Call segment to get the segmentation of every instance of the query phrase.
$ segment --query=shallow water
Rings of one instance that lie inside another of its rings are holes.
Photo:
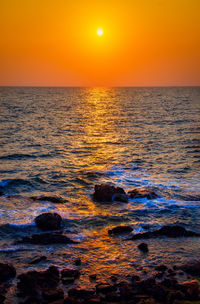
[[[154,264],[164,261],[169,264],[173,261],[179,262],[196,257],[200,249],[199,240],[192,238],[181,240],[171,240],[165,239],[149,241],[150,252],[146,257],[137,250],[137,242],[126,241],[122,238],[112,238],[107,235],[107,229],[122,223],[131,225],[135,232],[144,231],[144,223],[151,229],[160,227],[165,224],[180,224],[189,229],[200,232],[200,135],[199,117],[200,113],[200,88],[178,88],[0,88],[1,143],[0,164],[1,179],[0,189],[5,195],[1,198],[0,215],[0,256],[2,260],[9,260],[18,267],[19,272],[24,270],[30,258],[40,253],[45,253],[51,260],[28,268],[45,267],[52,263],[62,267],[79,256],[83,259],[82,275],[79,282],[88,282],[88,273],[98,273],[100,279],[106,279],[115,272],[128,275],[134,269],[133,264],[150,267]],[[13,241],[23,235],[27,235],[38,230],[33,223],[34,216],[47,211],[59,212],[65,220],[64,228],[74,239],[79,240],[81,244],[70,246],[29,246],[13,245]],[[122,187],[126,190],[136,187],[151,187],[159,193],[160,197],[152,200],[145,199],[129,200],[128,204],[120,203],[105,204],[94,202],[91,197],[95,184],[106,182]],[[54,204],[50,202],[34,202],[29,199],[31,195],[61,195],[66,204]],[[9,195],[20,195],[22,197],[8,198]]]

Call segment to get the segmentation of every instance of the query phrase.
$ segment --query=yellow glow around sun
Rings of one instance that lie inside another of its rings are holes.
[[[97,32],[98,35],[101,36],[103,35],[103,30],[102,29],[98,29]]]

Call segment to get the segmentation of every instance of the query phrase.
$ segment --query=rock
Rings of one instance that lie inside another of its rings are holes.
[[[55,288],[57,289],[52,289],[43,291],[42,295],[43,299],[47,301],[47,303],[49,303],[62,299],[64,299],[64,293],[62,289],[60,288]]]
[[[22,274],[18,276],[18,280],[19,280],[17,284],[18,292],[18,296],[24,296],[28,295],[28,296],[40,294],[41,291],[48,290],[57,287],[57,286],[59,282],[59,272],[57,268],[58,267],[52,266],[47,269],[47,270],[39,272],[37,271],[30,271],[26,273]]]
[[[21,302],[18,303],[20,304],[41,304],[41,302],[40,297],[36,296],[30,296],[26,298],[25,301]]]
[[[4,194],[1,190],[0,192],[0,196],[3,196]]]
[[[30,236],[26,237],[24,237],[20,240],[15,243],[39,244],[37,245],[59,244],[68,244],[77,243],[66,236],[60,233],[43,233],[41,234],[34,234]]]
[[[191,275],[200,277],[200,259],[199,261],[191,262],[187,264],[180,266],[179,269],[180,269],[187,273]]]
[[[159,195],[155,192],[152,190],[145,189],[141,188],[136,188],[134,189],[133,189],[129,191],[128,192],[129,196],[131,197],[129,198],[142,198],[153,199],[159,197]]]
[[[74,282],[80,275],[80,271],[73,269],[63,269],[61,272],[61,276],[63,284],[69,284]]]
[[[70,289],[68,292],[68,296],[70,297],[82,299],[89,299],[95,296],[95,292],[90,290],[78,289],[72,288],[74,289]]]
[[[92,274],[88,277],[92,280],[96,280],[97,276],[96,274]]]
[[[81,264],[81,260],[82,259],[78,258],[74,261],[74,263],[76,266],[80,266]]]
[[[113,228],[109,230],[108,229],[108,234],[113,235],[128,233],[132,232],[133,230],[133,228],[129,226],[117,226]]]
[[[61,197],[55,196],[32,196],[29,198],[35,201],[49,201],[53,203],[63,204],[64,202],[64,201]]]
[[[192,281],[187,281],[182,283],[181,285],[182,293],[183,291],[187,299],[192,300],[200,300],[200,287],[198,283],[194,280],[190,280]]]
[[[3,283],[15,277],[16,275],[16,271],[12,264],[8,264],[0,263],[0,283]]]
[[[43,213],[35,218],[35,222],[37,227],[42,230],[57,230],[61,228],[61,225],[62,219],[60,215],[56,213]]]
[[[197,233],[192,231],[187,230],[179,225],[171,226],[168,225],[161,228],[161,229],[150,232],[146,232],[133,235],[131,238],[131,240],[144,239],[154,238],[163,236],[175,238],[178,237],[193,237],[200,236],[200,234]]]
[[[32,259],[29,263],[30,264],[37,264],[42,261],[46,261],[47,259],[47,257],[46,256],[42,256],[40,257],[36,257]]]
[[[157,266],[156,265],[155,270],[159,271],[164,272],[168,269],[167,268],[165,265],[158,265],[160,266]]]
[[[110,202],[114,200],[118,200],[124,202],[128,201],[127,200],[127,196],[125,192],[122,188],[118,187],[116,187],[106,184],[103,184],[99,185],[95,185],[95,191],[93,195],[94,199],[101,202]]]
[[[137,275],[133,275],[131,279],[133,283],[138,282],[140,281],[140,277]]]
[[[148,250],[148,245],[146,243],[142,243],[138,245],[139,250],[140,250],[145,253],[146,253],[150,250]]]
[[[100,284],[96,285],[96,291],[97,295],[98,293],[105,294],[115,291],[116,291],[116,286],[107,284]]]

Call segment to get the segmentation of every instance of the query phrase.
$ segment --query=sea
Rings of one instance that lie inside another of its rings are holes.
[[[170,265],[182,263],[198,258],[200,251],[200,241],[197,237],[173,239],[165,238],[145,240],[149,248],[148,254],[141,253],[137,247],[141,241],[128,240],[127,236],[115,237],[108,235],[108,230],[119,225],[130,225],[133,229],[133,233],[143,232],[160,228],[164,225],[180,225],[187,229],[200,233],[200,87],[127,87],[105,88],[59,87],[0,87],[0,94],[0,212],[0,261],[12,263],[17,268],[17,274],[30,270],[43,270],[54,264],[60,269],[74,267],[77,258],[81,258],[81,275],[74,286],[91,288],[99,282],[108,282],[113,275],[118,275],[126,281],[133,273],[147,276],[152,273],[155,265],[160,264]],[[17,239],[39,232],[34,222],[34,217],[45,212],[55,212],[63,216],[63,232],[78,243],[70,245],[45,245],[16,244]],[[152,189],[158,194],[158,198],[150,199],[145,198],[129,199],[128,203],[116,202],[97,202],[93,200],[94,185],[104,183],[121,187],[126,191],[137,188]],[[60,196],[64,202],[60,205],[49,201],[32,201],[30,196]],[[36,265],[30,264],[32,258],[44,255],[48,258]],[[15,291],[14,287],[9,291],[11,298]],[[92,281],[90,276],[96,274],[96,279]]]

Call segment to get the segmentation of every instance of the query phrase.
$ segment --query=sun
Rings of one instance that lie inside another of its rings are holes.
[[[99,28],[97,31],[97,35],[100,36],[104,35],[103,34],[103,30]]]

